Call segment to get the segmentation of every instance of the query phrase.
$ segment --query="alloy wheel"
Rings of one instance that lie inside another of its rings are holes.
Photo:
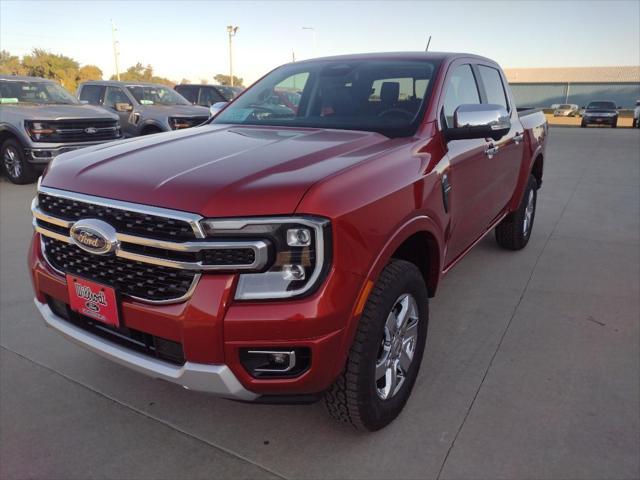
[[[7,174],[13,178],[19,178],[22,173],[22,163],[19,157],[19,155],[15,148],[9,145],[4,151],[3,160],[5,168]]]

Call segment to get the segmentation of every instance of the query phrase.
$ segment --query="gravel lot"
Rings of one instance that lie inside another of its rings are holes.
[[[445,278],[431,306],[430,334],[420,376],[406,410],[391,426],[376,434],[358,434],[329,420],[320,404],[309,406],[248,405],[212,398],[130,372],[64,340],[44,326],[34,307],[25,256],[31,232],[29,205],[35,186],[15,186],[0,178],[0,478],[94,478],[433,478],[452,479],[523,478],[640,478],[640,167],[640,132],[631,130],[552,128],[537,216],[530,244],[519,254],[498,249],[491,234]]]

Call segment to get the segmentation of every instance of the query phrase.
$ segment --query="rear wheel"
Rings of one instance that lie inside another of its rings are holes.
[[[585,121],[583,119],[581,122],[581,128],[586,128],[587,125]]]
[[[613,128],[617,128],[617,120],[613,122],[611,126]]]
[[[537,183],[535,177],[530,176],[520,205],[518,209],[507,216],[495,229],[496,242],[503,248],[511,250],[519,250],[525,247],[529,240],[533,226],[535,216],[537,200]]]
[[[21,144],[16,139],[7,139],[2,145],[0,152],[0,156],[2,160],[2,166],[8,178],[12,183],[19,184],[25,184],[34,182],[37,178],[38,172],[34,166],[27,162],[25,152]]]
[[[325,404],[329,413],[338,421],[350,424],[358,429],[373,431],[383,428],[397,417],[408,400],[417,376],[425,347],[428,317],[428,294],[422,275],[415,265],[403,260],[392,260],[385,268],[370,295],[360,320],[357,332],[344,370],[333,385],[325,394]]]

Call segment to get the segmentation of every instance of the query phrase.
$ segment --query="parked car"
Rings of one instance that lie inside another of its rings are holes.
[[[0,75],[0,157],[2,161],[2,168],[11,182],[18,184],[33,183],[42,172],[48,163],[60,153],[121,138],[118,116],[108,113],[104,109],[82,104],[54,81],[36,77]]]
[[[188,100],[191,104],[210,107],[216,103],[221,102],[229,102],[239,95],[245,89],[242,87],[234,87],[219,85],[197,84],[179,84],[174,87],[175,90]]]
[[[547,127],[542,111],[517,112],[505,75],[496,63],[480,56],[421,52],[354,55],[311,60],[285,65],[269,73],[202,127],[146,140],[69,154],[52,164],[43,178],[32,207],[36,228],[29,258],[38,309],[50,327],[87,348],[138,371],[188,388],[248,402],[310,402],[324,395],[327,410],[337,419],[368,431],[382,428],[394,419],[406,404],[420,368],[427,334],[429,297],[435,296],[440,279],[485,235],[494,231],[498,245],[509,250],[522,250],[530,240],[543,173]],[[273,109],[267,99],[295,77],[302,94],[299,111]]]
[[[633,128],[640,128],[640,100],[636,100],[636,106],[634,110],[633,116],[633,120],[632,124]]]
[[[579,106],[574,104],[560,104],[555,108],[554,113],[554,117],[571,117],[576,116],[579,112]]]
[[[101,106],[118,114],[124,137],[133,137],[193,127],[201,124],[207,120],[210,112],[206,108],[192,105],[176,91],[164,85],[140,82],[92,81],[83,83],[79,86],[77,94],[79,99],[93,105]]]
[[[581,126],[583,128],[593,124],[600,125],[609,125],[613,128],[617,128],[618,116],[618,111],[615,103],[610,101],[595,101],[589,103],[584,110],[582,117]]]

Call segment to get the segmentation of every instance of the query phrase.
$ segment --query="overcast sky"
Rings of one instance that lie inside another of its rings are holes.
[[[111,41],[110,18],[118,27],[121,71],[137,62],[153,65],[156,74],[178,81],[185,78],[195,81],[228,71],[227,24],[240,26],[234,41],[234,73],[249,83],[276,66],[291,60],[293,51],[298,59],[337,54],[384,51],[424,50],[428,36],[433,35],[430,50],[472,52],[490,57],[507,67],[640,65],[640,1],[469,1],[463,2],[343,1],[234,2],[149,0],[143,1],[56,1],[0,0],[0,48],[21,56],[36,47],[71,56],[82,64],[97,64],[108,78],[115,71]],[[314,49],[313,31],[301,27],[314,27],[316,40]]]

